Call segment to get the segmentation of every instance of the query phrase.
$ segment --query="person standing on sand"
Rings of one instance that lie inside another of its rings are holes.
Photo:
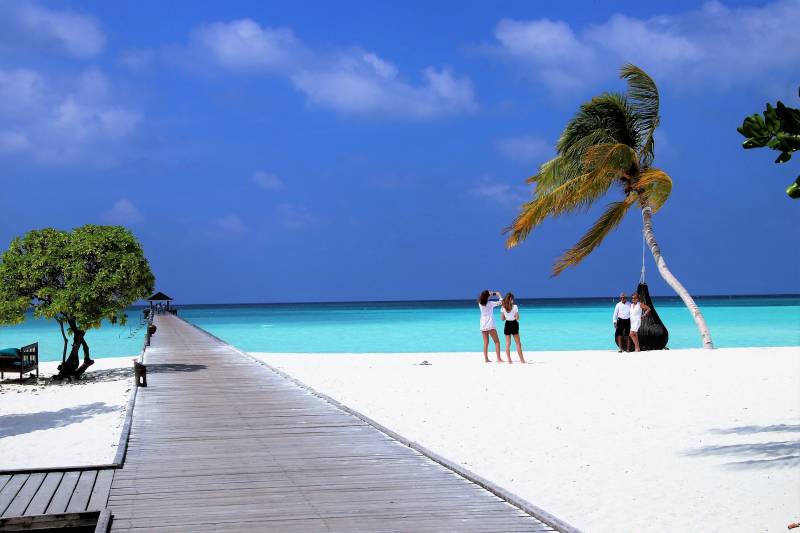
[[[506,339],[506,353],[509,365],[512,362],[510,351],[511,337],[513,336],[521,363],[525,364],[525,361],[519,336],[519,311],[518,307],[515,303],[513,293],[508,292],[505,296],[502,301],[501,315],[502,319],[505,323],[504,328],[504,332]]]
[[[636,352],[640,352],[640,346],[638,336],[638,332],[641,325],[642,318],[650,313],[650,307],[640,301],[638,293],[634,293],[631,298],[632,302],[630,308],[630,337],[633,341]]]
[[[613,324],[615,328],[616,341],[619,348],[618,352],[627,351],[630,345],[629,338],[630,328],[631,324],[630,319],[630,304],[628,303],[626,294],[620,293],[620,301],[616,305],[613,314]]]
[[[483,353],[486,363],[490,362],[488,355],[489,336],[494,341],[497,359],[498,362],[502,362],[499,339],[496,331],[493,312],[496,307],[501,305],[502,296],[501,292],[484,290],[480,295],[478,299],[478,304],[481,314],[480,323],[480,327],[483,339]],[[491,296],[495,296],[499,299],[495,301],[489,301]]]

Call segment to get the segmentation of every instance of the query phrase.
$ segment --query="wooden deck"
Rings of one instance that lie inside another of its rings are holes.
[[[66,513],[78,513],[88,511],[100,511],[106,508],[109,492],[115,469],[97,469],[91,468],[82,470],[35,472],[10,475],[0,475],[0,518],[23,516],[47,515]]]
[[[112,531],[240,531],[321,532],[340,531],[535,532],[554,531],[550,527],[353,416],[316,397],[271,370],[174,316],[157,316],[158,329],[147,352],[148,387],[138,392],[125,463],[114,475],[108,506],[113,514]]]

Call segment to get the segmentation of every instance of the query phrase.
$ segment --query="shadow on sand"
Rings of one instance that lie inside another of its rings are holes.
[[[8,378],[0,382],[3,385],[28,386],[41,386],[46,384],[50,386],[65,386],[116,381],[127,379],[133,376],[133,366],[130,367],[95,370],[89,369],[79,380],[65,381],[58,381],[48,382],[48,378],[42,377],[37,381],[34,376],[25,377],[21,384],[17,378]],[[147,372],[153,374],[157,373],[178,372],[191,372],[206,369],[207,365],[197,364],[185,364],[173,363],[171,364],[147,364]]]
[[[79,381],[83,383],[92,383],[116,381],[126,379],[133,375],[133,367],[131,367],[106,369],[93,371],[91,369],[83,375]]]
[[[122,408],[118,406],[111,406],[103,402],[96,402],[75,407],[70,407],[55,411],[44,411],[32,413],[18,414],[0,416],[0,439],[11,436],[26,434],[34,431],[62,427],[89,419],[96,415],[118,411]]]
[[[724,467],[745,469],[754,468],[783,468],[800,466],[800,440],[784,440],[771,442],[718,445],[710,445],[701,447],[686,453],[687,456],[719,456],[741,459],[724,463]],[[763,433],[785,433],[800,432],[800,425],[792,424],[779,424],[766,426],[743,426],[720,429],[711,429],[709,433],[721,435],[753,435]]]
[[[41,375],[37,381],[35,374],[31,374],[23,376],[22,382],[20,382],[18,372],[14,378],[12,374],[6,372],[4,378],[0,381],[0,385],[32,386],[44,385],[48,379]]]
[[[742,426],[730,428],[717,429],[713,429],[708,432],[715,434],[752,434],[768,432],[800,432],[800,424],[776,424],[778,425],[760,426],[755,425],[747,426]]]

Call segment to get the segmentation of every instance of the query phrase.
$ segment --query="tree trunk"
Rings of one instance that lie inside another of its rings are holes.
[[[67,378],[77,378],[81,376],[89,366],[95,362],[89,356],[89,352],[88,345],[85,340],[85,331],[78,328],[76,323],[73,319],[68,319],[69,326],[73,333],[73,341],[69,356],[66,359],[62,364],[58,366],[59,373],[53,378],[59,380]],[[83,348],[84,356],[84,362],[80,365],[79,352]]]
[[[662,256],[658,244],[655,239],[652,224],[652,216],[650,207],[645,207],[642,211],[644,231],[645,239],[651,251],[659,271],[662,277],[675,291],[680,297],[691,313],[693,317],[701,336],[703,347],[707,349],[713,349],[713,344],[710,333],[704,318],[700,310],[688,292],[669,270]]]
[[[66,355],[68,344],[68,339],[65,333],[64,328],[64,321],[58,318],[57,320],[59,324],[61,333],[63,339],[62,362],[62,366],[66,360]]]
[[[70,352],[66,359],[62,364],[58,366],[59,373],[54,378],[60,380],[66,378],[71,378],[75,376],[75,372],[79,365],[79,359],[78,355],[82,342],[84,332],[76,328],[72,328],[73,334],[72,340],[73,340]]]
[[[84,354],[84,360],[80,367],[77,368],[74,375],[76,377],[80,377],[94,362],[90,357],[89,352],[89,348],[84,336],[81,342]]]

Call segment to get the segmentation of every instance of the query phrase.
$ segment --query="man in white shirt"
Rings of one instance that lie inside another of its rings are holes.
[[[613,324],[615,328],[616,341],[619,348],[620,353],[624,350],[629,352],[630,344],[630,310],[631,306],[627,301],[627,295],[623,293],[620,296],[620,301],[615,306],[613,314]]]

